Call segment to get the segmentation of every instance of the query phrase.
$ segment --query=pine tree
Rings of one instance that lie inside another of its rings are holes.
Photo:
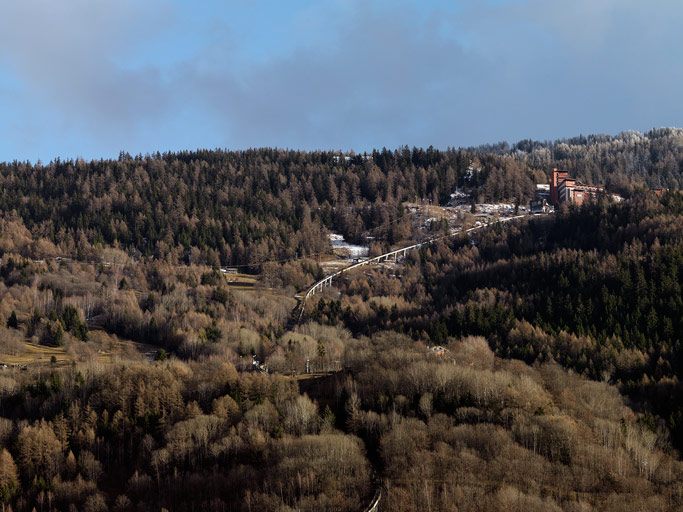
[[[19,480],[17,467],[12,456],[4,447],[0,452],[0,501],[3,505],[3,510],[5,504],[9,504],[12,498],[19,489]]]
[[[9,328],[13,329],[17,329],[18,327],[18,319],[15,311],[13,310],[8,318],[6,325]]]

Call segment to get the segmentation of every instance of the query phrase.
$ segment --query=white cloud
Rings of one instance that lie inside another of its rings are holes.
[[[265,146],[365,148],[384,145],[458,145],[527,137],[539,138],[683,123],[683,106],[678,99],[683,79],[683,40],[679,34],[683,19],[683,3],[677,0],[648,3],[632,0],[535,0],[498,2],[462,1],[459,9],[428,9],[418,1],[378,2],[339,0],[317,3],[290,19],[270,44],[277,44],[288,30],[297,32],[288,46],[265,54],[264,30],[258,31],[258,41],[235,37],[228,15],[186,19],[172,0],[62,0],[24,0],[0,6],[0,64],[17,79],[8,86],[14,93],[12,113],[19,111],[21,140],[14,135],[17,147],[52,137],[52,147],[85,147],[83,151],[115,153],[120,149],[143,150],[223,145],[231,147]],[[250,58],[256,45],[260,52],[257,59]]]
[[[138,2],[131,0],[119,0],[112,2],[85,0],[71,0],[56,2],[45,0],[23,0],[5,4],[0,21],[0,59],[21,85],[21,93],[25,96],[27,109],[55,111],[64,119],[66,126],[79,123],[111,135],[116,127],[128,130],[135,127],[138,119],[162,114],[169,106],[168,93],[164,88],[161,70],[152,67],[130,68],[125,65],[148,37],[152,37],[169,22],[168,4],[162,1]]]

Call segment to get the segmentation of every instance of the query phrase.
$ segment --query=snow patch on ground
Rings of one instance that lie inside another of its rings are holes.
[[[330,242],[335,252],[339,251],[339,252],[349,256],[349,258],[356,258],[368,256],[369,251],[369,247],[351,244],[345,241],[344,236],[333,233],[329,235]]]

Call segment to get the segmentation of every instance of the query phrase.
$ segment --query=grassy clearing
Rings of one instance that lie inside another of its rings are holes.
[[[65,347],[51,347],[33,344],[28,342],[24,342],[24,351],[20,354],[12,355],[0,354],[0,363],[11,366],[15,365],[19,366],[41,364],[49,364],[53,355],[56,359],[58,364],[70,363],[74,359],[66,351]]]
[[[225,274],[225,280],[230,287],[253,287],[257,282],[258,276],[247,274]]]
[[[0,364],[5,364],[9,366],[42,366],[55,364],[60,367],[76,362],[90,361],[105,364],[117,363],[123,360],[140,360],[146,358],[153,358],[159,348],[152,346],[127,340],[123,340],[99,330],[91,330],[90,335],[90,340],[84,344],[79,342],[73,345],[54,347],[35,344],[27,341],[22,342],[22,349],[19,353],[9,354],[0,354]],[[56,361],[52,362],[53,356]]]

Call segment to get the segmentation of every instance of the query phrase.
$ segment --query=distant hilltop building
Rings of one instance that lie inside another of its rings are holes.
[[[368,161],[372,159],[374,155],[365,153],[361,155],[345,155],[341,154],[332,156],[334,163],[344,163],[348,164],[352,162],[355,158],[359,158],[363,161]]]
[[[537,184],[536,187],[536,198],[538,199],[542,199],[549,200],[550,198],[550,185],[548,184]]]
[[[550,194],[550,201],[553,205],[558,206],[564,203],[581,205],[590,199],[608,194],[603,186],[592,186],[583,184],[574,178],[569,176],[568,171],[561,171],[555,168],[552,172],[549,188]],[[610,197],[617,202],[623,199],[619,196],[611,193]]]
[[[529,206],[529,210],[531,214],[538,214],[549,213],[551,210],[550,205],[545,197],[537,197],[531,201]]]

